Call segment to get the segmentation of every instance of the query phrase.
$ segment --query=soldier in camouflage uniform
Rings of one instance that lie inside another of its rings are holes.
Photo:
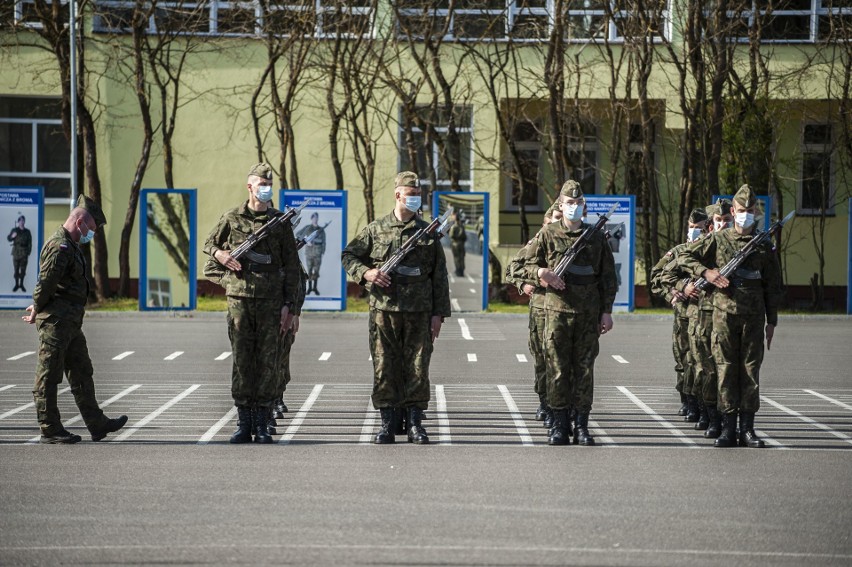
[[[710,238],[701,239],[683,250],[681,264],[695,277],[703,277],[718,289],[713,294],[714,305],[712,339],[712,349],[718,375],[718,409],[723,415],[722,431],[714,444],[718,447],[728,447],[737,445],[737,417],[739,413],[739,442],[741,446],[764,447],[763,441],[754,432],[754,417],[760,406],[759,389],[759,372],[764,354],[764,335],[766,339],[766,349],[770,347],[778,319],[778,304],[782,295],[782,283],[779,261],[771,244],[767,243],[751,256],[727,279],[718,272],[756,235],[755,217],[758,205],[756,194],[745,184],[738,191],[733,199],[734,227],[714,232]],[[695,295],[692,286],[686,286],[685,291],[688,296]]]
[[[231,438],[231,443],[247,443],[253,439],[259,443],[272,443],[268,428],[271,410],[278,396],[280,337],[291,327],[299,283],[299,261],[292,227],[286,222],[254,246],[253,251],[270,257],[270,263],[258,263],[244,257],[240,260],[233,259],[229,253],[280,212],[269,206],[272,195],[272,170],[266,163],[259,163],[250,169],[247,180],[248,201],[226,212],[208,236],[202,251],[210,256],[204,270],[206,276],[226,289],[228,308],[228,331],[233,353],[232,378],[232,393],[239,416],[238,428]]]
[[[570,408],[574,406],[576,413],[573,442],[583,445],[594,445],[594,440],[588,431],[588,422],[593,400],[594,376],[594,362],[599,350],[599,335],[611,331],[613,324],[611,313],[617,290],[617,280],[613,255],[603,232],[596,232],[562,279],[552,272],[564,254],[588,226],[582,222],[585,205],[585,199],[578,183],[569,179],[561,188],[559,200],[563,217],[561,222],[547,225],[532,244],[527,269],[547,287],[545,298],[546,319],[545,328],[545,348],[547,364],[547,382],[548,405],[553,409],[554,417],[549,439],[550,445],[564,445],[570,443]]]
[[[421,189],[417,174],[403,171],[395,179],[395,207],[389,214],[372,222],[353,239],[342,252],[343,267],[352,279],[368,288],[370,298],[369,339],[374,368],[373,405],[381,412],[382,426],[374,441],[379,444],[395,442],[395,408],[404,408],[407,417],[409,442],[428,443],[428,437],[421,424],[422,412],[427,409],[430,398],[429,367],[434,342],[438,337],[443,320],[451,315],[448,277],[444,252],[439,239],[429,236],[420,240],[392,274],[385,274],[378,269],[411,235],[428,224],[415,214],[421,204]]]
[[[94,441],[99,441],[124,426],[128,418],[124,415],[114,419],[106,418],[96,399],[92,365],[82,327],[83,316],[89,292],[84,255],[80,246],[91,241],[96,231],[107,222],[99,205],[81,194],[76,205],[65,222],[44,245],[40,257],[39,280],[34,289],[33,304],[27,308],[28,314],[22,319],[30,324],[36,323],[39,339],[38,360],[33,395],[41,433],[40,442],[48,444],[72,444],[80,441],[81,437],[64,430],[57,404],[58,386],[66,374],[75,402]]]
[[[467,236],[465,229],[461,221],[458,212],[453,213],[454,222],[449,231],[448,235],[451,242],[451,247],[455,268],[455,275],[459,277],[463,277],[465,268],[465,247]]]
[[[15,284],[13,292],[19,290],[26,292],[24,285],[28,260],[32,250],[32,236],[30,230],[25,227],[25,217],[21,214],[17,220],[16,227],[12,229],[6,239],[12,243],[12,252]]]
[[[297,234],[297,238],[304,239],[316,232],[320,233],[313,240],[305,245],[305,258],[307,265],[307,272],[308,276],[306,294],[313,292],[317,295],[320,295],[317,285],[322,261],[322,257],[326,249],[326,236],[324,228],[318,225],[318,213],[314,211],[311,215],[311,224],[299,230]]]

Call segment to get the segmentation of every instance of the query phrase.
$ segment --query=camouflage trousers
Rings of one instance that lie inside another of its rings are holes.
[[[58,386],[66,374],[76,404],[90,433],[104,428],[108,420],[97,403],[93,378],[93,367],[88,352],[86,339],[82,331],[82,311],[77,321],[76,316],[64,318],[53,315],[36,322],[39,340],[38,358],[33,395],[39,426],[44,435],[53,435],[62,428],[60,413],[57,406]]]
[[[764,315],[737,315],[726,313],[718,309],[713,311],[712,350],[718,376],[718,396],[717,405],[720,412],[731,413],[740,410],[748,412],[757,412],[760,406],[759,391],[759,372],[764,354]]]
[[[451,246],[452,253],[455,266],[455,270],[459,273],[463,273],[465,269],[465,247],[464,243],[459,244],[453,243]]]
[[[373,406],[377,409],[393,407],[415,406],[427,410],[430,397],[429,366],[433,347],[430,328],[431,314],[427,312],[394,312],[371,309],[369,316],[369,340],[374,369],[374,381],[372,397]]]
[[[545,339],[544,345],[547,375],[547,395],[548,405],[552,408],[558,410],[574,407],[580,412],[588,412],[592,409],[594,385],[594,362],[599,352],[599,339],[600,317],[598,313],[567,313],[548,310],[546,314]]]
[[[291,330],[279,337],[278,378],[276,400],[281,399],[291,379],[290,366],[290,355],[295,339],[295,333]]]
[[[691,357],[695,378],[691,393],[703,400],[706,405],[715,405],[717,401],[718,378],[711,348],[711,336],[713,325],[712,319],[713,311],[699,310],[697,317],[690,319],[689,334]]]
[[[252,406],[271,407],[276,399],[279,381],[280,321],[281,299],[263,299],[228,296],[228,332],[233,351],[232,382],[231,388],[234,401],[236,406]]]
[[[313,254],[309,255],[306,255],[306,259],[308,279],[311,280],[316,281],[319,277],[322,260],[322,255],[318,254]]]
[[[530,306],[529,321],[529,340],[528,344],[530,353],[533,359],[534,367],[534,391],[540,395],[546,395],[547,391],[547,382],[546,361],[544,351],[544,335],[546,323],[546,311],[542,308]]]
[[[684,394],[691,394],[692,382],[691,371],[691,365],[689,359],[690,346],[689,345],[689,319],[675,315],[674,319],[672,335],[672,347],[675,364],[676,380],[676,390]]]

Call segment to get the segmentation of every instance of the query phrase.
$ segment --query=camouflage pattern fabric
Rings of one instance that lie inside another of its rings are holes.
[[[467,237],[464,227],[459,224],[454,224],[449,231],[449,237],[451,241],[451,248],[456,270],[458,273],[462,273],[465,269],[465,245]]]
[[[700,309],[696,318],[690,320],[689,338],[696,378],[693,388],[693,394],[703,399],[706,405],[715,405],[717,401],[718,378],[711,348],[711,337],[713,325],[713,310]]]
[[[54,314],[60,317],[69,312],[75,314],[82,311],[87,301],[89,290],[89,285],[85,275],[86,271],[85,259],[80,247],[63,227],[59,228],[46,242],[40,254],[39,271],[39,280],[34,288],[33,300],[38,319]]]
[[[690,319],[687,310],[687,304],[679,301],[672,306],[674,317],[672,333],[672,350],[675,363],[676,381],[676,391],[685,394],[691,394],[693,378],[692,365],[690,359],[689,334],[688,332]],[[662,298],[670,305],[674,295],[675,285],[683,275],[677,263],[678,253],[686,244],[679,244],[662,256],[652,269],[650,292]]]
[[[759,373],[764,354],[764,319],[762,315],[744,315],[728,313],[717,309],[713,314],[712,351],[718,377],[718,392],[717,407],[721,413],[732,413],[738,410],[748,412],[757,412],[760,406],[759,389]]]
[[[414,406],[424,410],[428,408],[430,397],[429,366],[433,347],[430,331],[431,314],[427,311],[415,312],[399,312],[371,309],[369,315],[369,335],[370,349],[374,366],[374,384],[372,396],[373,405],[376,409]]]
[[[550,310],[546,310],[545,337],[544,346],[547,380],[547,400],[550,407],[556,410],[575,408],[580,412],[590,412],[592,408],[594,387],[594,363],[599,351],[599,339],[600,317],[597,313],[586,312],[568,313]]]
[[[300,229],[296,235],[297,238],[302,239],[306,238],[315,232],[320,232],[312,242],[308,244],[303,248],[307,267],[307,273],[310,279],[314,280],[318,279],[320,271],[323,256],[326,249],[326,237],[324,229],[320,226],[311,224]]]
[[[292,330],[288,330],[284,335],[279,337],[278,374],[278,381],[276,399],[280,399],[291,379],[290,364],[290,354],[297,335]],[[294,307],[294,314],[300,317],[305,299],[308,276],[300,262],[300,283],[297,294],[297,301]]]
[[[280,331],[280,311],[282,307],[281,299],[238,297],[227,296],[228,311],[227,318],[229,338],[231,342],[233,354],[232,377],[232,396],[237,406],[251,407],[249,406],[271,407],[279,395],[279,357],[281,337]]]
[[[529,299],[529,334],[528,347],[534,363],[534,391],[538,394],[546,394],[547,379],[546,374],[546,362],[544,356],[544,333],[546,322],[546,313],[544,309],[545,299],[545,289],[538,286],[538,281],[529,279],[529,273],[525,268],[531,248],[529,243],[520,249],[507,266],[505,276],[506,282],[515,285],[518,289],[519,294],[524,294],[523,287],[528,284],[536,288]]]
[[[31,253],[32,249],[32,235],[30,230],[26,228],[21,229],[17,227],[12,229],[7,237],[8,241],[12,242],[12,247],[11,254],[14,260],[27,259]]]

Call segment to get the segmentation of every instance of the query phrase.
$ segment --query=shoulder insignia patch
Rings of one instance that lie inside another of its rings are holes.
[[[68,244],[66,243],[61,243],[59,246],[60,250],[64,250],[63,251],[68,249]]]

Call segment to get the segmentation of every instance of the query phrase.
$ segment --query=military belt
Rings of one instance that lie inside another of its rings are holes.
[[[736,277],[731,280],[731,284],[735,287],[739,289],[748,288],[758,288],[762,287],[762,282],[759,280],[748,279],[744,279],[739,277]]]
[[[739,278],[749,280],[761,280],[761,274],[760,270],[749,270],[742,268],[738,268],[734,273],[735,278]]]
[[[578,285],[582,286],[587,285],[591,285],[596,283],[597,279],[594,275],[580,275],[574,274],[569,272],[565,274],[564,279],[565,283],[571,285]]]
[[[252,262],[247,262],[243,264],[243,268],[245,271],[258,273],[259,272],[269,273],[272,272],[279,272],[280,268],[276,265],[272,264],[260,264]]]
[[[405,285],[422,282],[430,278],[428,274],[422,274],[418,276],[405,276],[398,274],[394,274],[392,277],[392,283],[396,284]]]

